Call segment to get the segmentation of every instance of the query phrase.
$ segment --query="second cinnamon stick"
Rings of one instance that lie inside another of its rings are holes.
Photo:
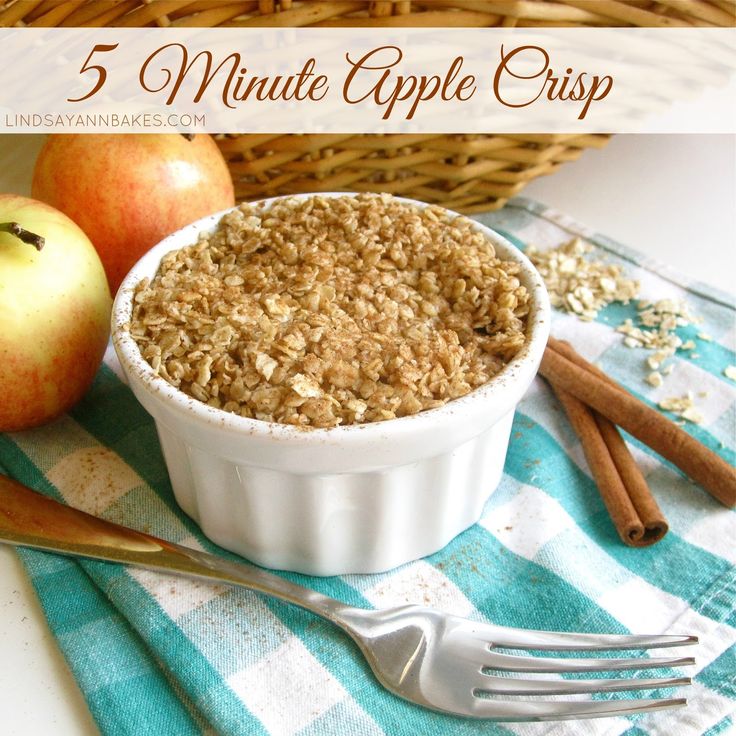
[[[596,423],[618,472],[627,494],[643,527],[641,534],[629,532],[630,542],[633,546],[647,546],[660,540],[668,531],[668,524],[650,490],[645,478],[616,426],[596,412],[593,412]]]
[[[733,507],[736,503],[736,471],[723,459],[658,412],[652,409],[621,388],[616,387],[596,374],[574,363],[553,349],[546,349],[540,367],[541,374],[646,444],[659,454],[676,465],[688,476],[726,506]]]
[[[588,407],[568,392],[551,382],[552,388],[564,409],[575,432],[580,440],[585,457],[604,504],[619,535],[624,543],[632,545],[644,538],[645,531],[644,526],[630,498],[593,413]]]
[[[623,483],[628,496],[643,527],[641,534],[630,528],[628,533],[631,539],[631,543],[637,546],[652,544],[662,538],[668,532],[668,524],[643,475],[619,431],[614,424],[597,412],[592,411],[595,421]],[[556,351],[572,362],[588,370],[617,389],[625,390],[595,365],[585,360],[569,342],[549,337],[548,348]]]

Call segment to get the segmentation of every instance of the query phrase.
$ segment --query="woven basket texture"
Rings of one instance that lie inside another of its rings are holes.
[[[0,26],[26,25],[36,27],[100,27],[187,26],[204,27],[227,26],[412,26],[416,27],[561,26],[597,25],[606,26],[677,27],[686,26],[736,26],[736,8],[733,0],[470,0],[411,2],[407,0],[256,0],[251,1],[221,0],[71,0],[10,0],[0,3]]]
[[[246,135],[228,136],[218,141],[232,173],[238,199],[248,200],[280,194],[314,191],[381,191],[434,203],[462,212],[471,213],[500,207],[534,178],[554,172],[562,163],[575,160],[585,148],[605,146],[607,135],[410,135],[323,135]]]
[[[238,135],[218,136],[218,142],[232,173],[239,200],[307,191],[383,191],[439,204],[467,213],[500,207],[534,178],[554,172],[561,164],[576,159],[585,148],[605,146],[608,135],[411,135]],[[414,2],[406,0],[264,0],[246,2],[230,0],[12,0],[0,3],[0,27],[280,27],[394,26],[417,27],[638,26],[645,27],[736,26],[736,0],[469,0]]]

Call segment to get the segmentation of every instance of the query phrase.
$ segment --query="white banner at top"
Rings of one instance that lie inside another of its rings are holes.
[[[101,28],[40,29],[0,29],[0,132],[139,132],[340,133],[725,133],[736,132],[736,29],[690,28],[515,28],[511,29],[389,28],[127,29]]]

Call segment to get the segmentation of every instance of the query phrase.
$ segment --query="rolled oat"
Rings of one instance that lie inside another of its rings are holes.
[[[590,245],[578,238],[574,238],[556,247],[543,250],[531,246],[526,253],[542,275],[549,293],[551,305],[575,315],[584,321],[594,320],[601,309],[613,302],[627,303],[639,294],[639,281],[625,278],[619,265],[599,261],[588,258],[593,249]]]

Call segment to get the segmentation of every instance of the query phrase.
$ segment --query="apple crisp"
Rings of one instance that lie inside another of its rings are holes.
[[[130,330],[144,357],[161,377],[190,396],[219,409],[266,421],[321,428],[391,419],[433,408],[466,394],[493,378],[524,344],[530,298],[518,278],[519,264],[497,258],[493,245],[471,220],[434,206],[420,208],[385,195],[286,198],[264,207],[245,204],[223,217],[215,232],[202,234],[197,243],[165,255],[154,278],[136,287]]]

